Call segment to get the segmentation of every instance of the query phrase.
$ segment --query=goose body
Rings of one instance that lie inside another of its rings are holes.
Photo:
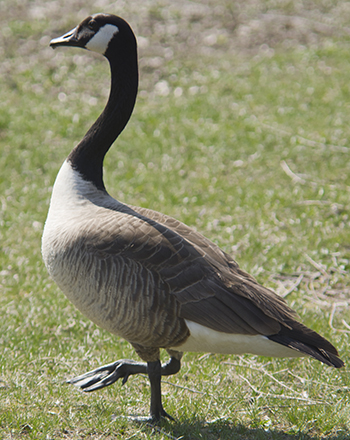
[[[296,320],[294,313],[278,295],[257,283],[253,277],[243,271],[233,259],[212,242],[186,225],[166,215],[147,209],[127,205],[110,197],[105,188],[102,175],[103,159],[109,148],[128,122],[135,103],[138,81],[136,40],[128,24],[118,16],[98,14],[86,19],[75,29],[51,42],[52,47],[62,45],[82,47],[105,55],[111,66],[112,83],[110,96],[104,111],[64,162],[56,178],[42,240],[43,259],[51,276],[72,303],[86,316],[102,328],[129,341],[146,364],[129,361],[118,361],[71,380],[88,392],[109,385],[121,377],[124,384],[131,374],[148,373],[151,386],[151,419],[155,421],[167,414],[162,407],[160,387],[161,375],[175,374],[180,368],[180,361],[183,351],[190,351],[240,354],[245,353],[281,357],[311,356],[330,366],[341,367],[343,363],[331,343]],[[165,348],[171,356],[169,363],[161,366],[159,359],[159,348]]]

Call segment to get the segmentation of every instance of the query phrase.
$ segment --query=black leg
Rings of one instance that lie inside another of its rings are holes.
[[[149,380],[150,380],[151,393],[150,414],[151,417],[150,422],[155,423],[159,421],[161,417],[166,417],[172,420],[174,420],[171,416],[166,413],[162,405],[161,388],[161,382],[162,368],[159,360],[154,362],[148,362],[147,364]]]
[[[176,357],[171,357],[168,363],[165,364],[161,366],[161,375],[163,376],[172,375],[178,373],[181,367],[181,363],[180,360],[175,358]]]

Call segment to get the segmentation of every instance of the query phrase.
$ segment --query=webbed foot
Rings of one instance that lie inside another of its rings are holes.
[[[181,366],[179,358],[171,357],[170,361],[162,366],[159,361],[144,363],[140,363],[130,360],[119,360],[103,366],[67,381],[69,383],[79,387],[86,392],[94,391],[110,385],[122,377],[122,386],[126,383],[130,375],[134,375],[140,373],[148,375],[151,387],[151,394],[150,417],[131,418],[132,420],[143,423],[157,424],[162,417],[175,421],[164,409],[162,405],[161,392],[161,375],[173,375],[178,372]]]
[[[94,391],[110,385],[117,381],[118,379],[123,378],[122,385],[126,383],[130,375],[142,373],[147,374],[147,364],[137,362],[130,360],[119,360],[109,364],[108,364],[69,380],[67,382],[76,386],[80,387],[83,391],[88,392]]]

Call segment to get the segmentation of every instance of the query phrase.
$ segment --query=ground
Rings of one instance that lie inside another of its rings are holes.
[[[315,440],[321,438],[340,440],[350,437],[348,346],[350,328],[349,250],[350,134],[349,77],[350,3],[345,1],[131,1],[1,1],[0,6],[0,203],[0,439],[97,439],[130,438]],[[147,378],[142,376],[92,394],[83,394],[66,384],[65,380],[116,358],[137,358],[128,344],[97,328],[76,311],[48,276],[40,256],[40,239],[55,175],[67,154],[99,114],[109,93],[108,64],[98,55],[75,49],[49,49],[49,41],[74,27],[89,14],[103,11],[117,14],[129,21],[138,39],[141,81],[138,101],[130,123],[105,160],[105,180],[109,193],[122,201],[159,210],[189,224],[220,245],[261,282],[279,292],[298,313],[303,322],[334,342],[347,366],[337,371],[308,359],[278,360],[252,356],[223,356],[207,354],[186,354],[179,374],[163,381],[164,407],[177,421],[165,421],[157,428],[132,424],[126,416],[148,412],[149,390]]]

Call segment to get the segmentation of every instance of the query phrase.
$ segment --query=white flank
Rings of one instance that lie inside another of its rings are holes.
[[[109,43],[115,34],[119,32],[119,30],[117,26],[111,24],[107,24],[102,27],[99,30],[88,42],[85,46],[88,50],[96,52],[104,55],[108,47]]]
[[[229,334],[216,331],[188,320],[185,321],[190,331],[190,335],[183,345],[174,347],[173,350],[195,352],[205,352],[227,354],[242,354],[247,353],[271,357],[299,357],[306,356],[299,352],[272,341],[262,335],[251,335]]]

